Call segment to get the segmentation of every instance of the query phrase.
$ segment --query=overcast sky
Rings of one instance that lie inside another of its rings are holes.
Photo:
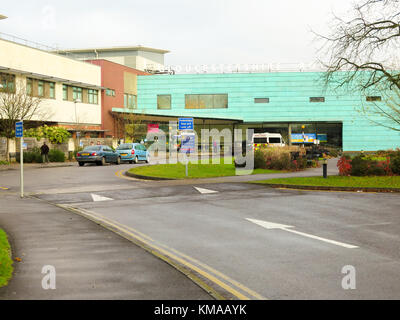
[[[314,36],[310,31],[314,30],[327,33],[332,11],[339,14],[347,11],[351,7],[352,0],[204,0],[200,1],[184,0],[78,0],[60,1],[38,0],[19,0],[17,1],[2,1],[0,13],[9,16],[7,20],[0,21],[0,32],[8,33],[51,46],[56,46],[63,49],[92,47],[141,45],[170,50],[166,58],[166,65],[203,64],[215,64],[308,63],[316,60]]]

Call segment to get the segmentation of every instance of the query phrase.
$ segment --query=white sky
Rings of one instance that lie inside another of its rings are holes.
[[[19,0],[17,1],[2,1],[0,13],[9,16],[7,20],[0,21],[0,32],[16,35],[26,39],[61,48],[84,48],[89,47],[143,45],[172,51],[166,57],[166,65],[235,64],[290,63],[310,63],[316,60],[316,46],[311,29],[325,34],[328,30],[327,24],[332,20],[331,12],[340,13],[346,12],[352,4],[351,0],[205,0],[198,1],[188,0],[83,0],[56,1],[42,0]]]

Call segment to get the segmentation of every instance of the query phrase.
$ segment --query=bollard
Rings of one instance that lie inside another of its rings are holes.
[[[326,179],[328,178],[328,161],[329,160],[325,159],[323,161],[323,178]]]

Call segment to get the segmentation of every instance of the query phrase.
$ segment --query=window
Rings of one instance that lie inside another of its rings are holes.
[[[98,90],[89,89],[88,92],[88,100],[89,104],[98,104]]]
[[[64,84],[63,87],[63,100],[67,101],[68,99],[68,86]]]
[[[26,90],[27,94],[28,95],[32,95],[33,93],[32,89],[33,85],[33,80],[31,78],[27,78]]]
[[[0,73],[0,90],[4,92],[6,91],[10,92],[14,92],[15,90],[15,76],[13,75],[8,74]]]
[[[325,102],[325,97],[311,97],[310,100],[311,103],[321,102]]]
[[[157,106],[158,110],[170,110],[171,108],[171,95],[158,95],[157,98]]]
[[[268,98],[255,98],[254,101],[256,103],[266,104],[270,102],[270,99]]]
[[[124,94],[124,106],[125,108],[136,109],[136,101],[137,97],[134,95],[128,94]]]
[[[107,96],[111,96],[115,97],[115,90],[110,89],[106,89],[106,94]]]
[[[82,101],[82,95],[83,89],[78,87],[73,87],[73,99],[74,101],[78,100]]]
[[[382,100],[381,96],[367,96],[366,99],[367,102],[378,102],[382,101]]]
[[[55,84],[54,82],[50,82],[49,85],[49,96],[51,99],[55,99]]]
[[[254,144],[268,144],[268,138],[254,138]]]
[[[39,97],[43,97],[44,95],[44,82],[42,81],[38,81],[38,95]]]
[[[191,94],[189,95],[185,95],[185,109],[219,109],[228,108],[228,94],[213,94],[209,95],[205,94],[195,95]]]

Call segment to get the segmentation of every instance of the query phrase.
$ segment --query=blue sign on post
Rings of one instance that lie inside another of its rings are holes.
[[[192,118],[180,118],[179,121],[179,130],[194,130],[194,119]]]
[[[22,138],[23,136],[23,122],[21,121],[22,122],[17,122],[16,125],[15,134],[16,132],[16,138]]]
[[[196,138],[195,134],[188,134],[182,136],[182,142],[180,152],[183,153],[188,154],[193,153],[195,152],[196,144]]]

